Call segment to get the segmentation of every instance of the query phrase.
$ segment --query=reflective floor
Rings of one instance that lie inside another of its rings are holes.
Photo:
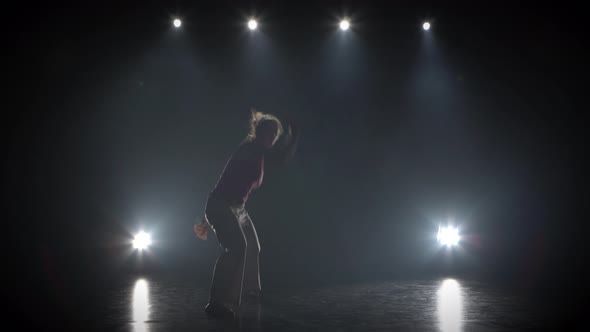
[[[193,285],[186,282],[162,281],[138,278],[122,285],[108,294],[104,294],[109,300],[100,315],[101,323],[108,322],[109,330],[118,331],[225,331],[229,330],[280,331],[518,331],[538,328],[527,302],[521,298],[476,282],[453,279],[418,281],[377,282],[329,287],[291,290],[265,289],[264,299],[259,302],[244,303],[240,320],[234,323],[230,323],[207,318],[203,311],[208,297],[207,285]]]

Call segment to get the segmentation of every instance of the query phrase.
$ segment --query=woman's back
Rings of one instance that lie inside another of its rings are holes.
[[[264,173],[264,151],[255,143],[249,140],[245,140],[232,155],[227,162],[215,187],[212,192],[212,195],[217,195],[229,202],[243,204],[246,202],[251,191],[257,188],[261,185]]]

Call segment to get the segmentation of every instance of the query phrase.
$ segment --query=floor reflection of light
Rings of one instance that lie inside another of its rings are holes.
[[[442,332],[451,332],[462,331],[463,315],[463,297],[460,284],[455,279],[445,279],[443,282],[437,293],[437,310],[439,323],[439,327]]]
[[[147,281],[143,279],[138,279],[135,284],[133,293],[132,302],[132,306],[133,332],[145,332],[149,331],[148,324],[145,322],[149,320],[150,311],[149,296],[149,289]]]

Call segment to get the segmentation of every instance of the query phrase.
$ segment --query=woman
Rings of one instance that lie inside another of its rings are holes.
[[[225,318],[234,318],[241,302],[242,294],[258,297],[261,293],[259,270],[259,258],[260,246],[255,228],[245,208],[249,194],[261,185],[264,173],[265,160],[284,161],[293,155],[298,139],[289,124],[281,149],[272,149],[283,132],[283,127],[278,118],[273,115],[253,111],[250,123],[250,131],[247,137],[229,159],[215,187],[209,195],[202,223],[193,227],[198,238],[206,239],[208,227],[212,229],[216,235],[222,250],[215,266],[210,293],[210,298],[205,310],[209,315]]]

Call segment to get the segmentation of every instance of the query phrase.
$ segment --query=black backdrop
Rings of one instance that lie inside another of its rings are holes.
[[[250,107],[293,119],[302,132],[298,153],[289,165],[268,169],[262,189],[254,194],[248,206],[261,240],[263,284],[279,286],[456,274],[500,281],[528,294],[546,296],[556,303],[572,304],[580,293],[585,257],[583,209],[585,205],[580,162],[584,154],[582,90],[584,79],[582,22],[575,19],[576,8],[518,8],[506,5],[493,8],[471,5],[402,4],[393,9],[382,3],[281,5],[262,2],[247,5],[222,2],[208,4],[147,2],[112,6],[105,4],[75,4],[27,8],[27,15],[5,19],[9,96],[5,107],[8,146],[5,152],[8,241],[8,277],[21,309],[43,299],[59,308],[75,307],[83,297],[93,295],[128,273],[163,274],[207,283],[218,251],[214,239],[200,243],[190,231],[229,154],[245,135]],[[465,235],[461,249],[450,255],[439,249],[434,238],[439,220],[456,219]],[[141,226],[152,231],[156,244],[139,265],[127,241]],[[344,12],[352,16],[352,30],[344,34],[336,30],[335,19]],[[243,20],[255,9],[261,19],[259,32],[246,31]],[[174,14],[184,18],[182,29],[174,30],[169,22]],[[426,33],[419,28],[423,18],[432,18],[433,29]]]

